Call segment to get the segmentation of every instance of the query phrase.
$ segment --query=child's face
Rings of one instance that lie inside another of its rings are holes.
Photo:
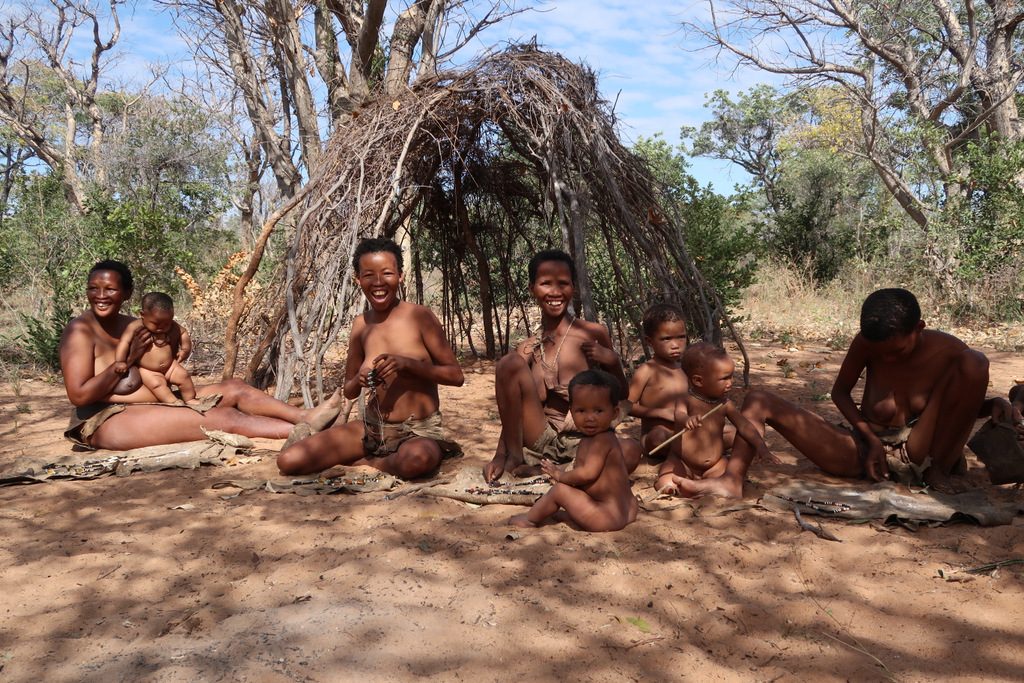
[[[716,358],[709,361],[700,374],[695,375],[693,383],[703,395],[710,399],[718,400],[724,398],[732,387],[735,364],[731,358]]]
[[[684,321],[667,321],[660,324],[657,328],[654,335],[646,338],[656,359],[668,362],[678,363],[686,346],[686,327]]]
[[[359,268],[355,275],[356,281],[373,310],[386,310],[394,306],[398,300],[398,291],[400,286],[404,281],[404,274],[399,270],[396,257],[391,252],[384,251],[369,253],[362,255],[359,260]]]
[[[170,331],[174,318],[174,314],[173,310],[154,309],[142,312],[141,319],[144,327],[155,335],[165,335]]]
[[[540,306],[543,313],[550,317],[560,317],[566,314],[569,306],[573,299],[575,290],[569,265],[562,261],[543,261],[538,266],[536,279],[530,286],[531,293]]]
[[[576,427],[588,437],[608,430],[616,415],[616,407],[611,404],[611,390],[608,386],[576,385],[573,389],[570,406],[570,410]]]

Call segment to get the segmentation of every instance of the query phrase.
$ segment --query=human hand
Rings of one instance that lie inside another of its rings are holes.
[[[501,477],[504,472],[506,462],[506,458],[501,455],[495,455],[492,459],[483,469],[483,476],[485,481],[489,483],[494,483]]]
[[[884,481],[888,476],[888,468],[884,448],[879,440],[876,438],[871,440],[865,463],[865,467],[868,477],[874,481]]]
[[[618,359],[616,355],[613,351],[593,340],[589,340],[581,343],[581,348],[588,361],[591,366],[596,365],[602,367],[607,367],[615,364]]]
[[[386,382],[408,369],[411,360],[405,357],[392,354],[381,354],[374,359],[372,368],[375,372],[377,378]]]
[[[762,444],[757,450],[756,457],[766,463],[773,464],[780,464],[781,462],[767,447],[766,445]]]
[[[188,357],[189,354],[181,347],[176,355],[176,360],[180,363],[184,363]]]
[[[136,330],[130,343],[128,354],[126,360],[127,365],[135,365],[142,356],[151,348],[153,341],[153,334],[143,326],[139,326]]]
[[[120,375],[124,375],[127,373],[129,366],[126,362],[122,361],[115,361],[113,365],[113,369],[116,374]]]
[[[698,415],[694,415],[692,416],[688,416],[686,420],[685,426],[688,431],[697,429],[701,426],[702,422],[702,416]]]
[[[542,459],[540,466],[544,474],[556,482],[560,481],[560,475],[563,473],[561,469],[551,461],[547,459]]]

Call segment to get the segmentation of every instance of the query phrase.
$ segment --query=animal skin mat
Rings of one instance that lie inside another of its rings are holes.
[[[248,437],[211,430],[205,432],[209,440],[141,448],[133,450],[77,453],[62,457],[55,461],[26,458],[16,460],[0,472],[0,486],[38,483],[53,479],[87,480],[109,475],[126,476],[136,471],[149,472],[170,469],[195,469],[202,465],[225,465],[244,464],[261,460],[263,453],[251,451],[254,444]]]
[[[980,489],[957,494],[945,494],[933,491],[913,492],[897,484],[886,482],[866,486],[835,486],[807,481],[794,481],[764,493],[760,501],[764,508],[778,512],[793,512],[852,520],[875,520],[901,524],[971,522],[984,526],[1010,525],[1017,514],[1024,513],[1024,497],[1021,493],[999,489]]]

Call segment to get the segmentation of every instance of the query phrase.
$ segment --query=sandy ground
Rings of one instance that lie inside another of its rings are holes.
[[[828,520],[824,525],[843,542],[827,542],[799,529],[792,516],[712,502],[641,515],[635,524],[616,534],[585,534],[554,525],[510,540],[503,521],[520,507],[471,505],[418,495],[387,502],[380,493],[305,497],[258,492],[226,500],[210,485],[228,479],[278,476],[271,458],[256,464],[0,488],[0,681],[205,681],[580,680],[921,681],[937,679],[1004,681],[1024,679],[1024,565],[1012,565],[965,582],[946,581],[937,572],[1024,557],[1024,517],[997,529],[960,525],[911,530]],[[60,438],[68,407],[61,386],[36,380],[0,386],[0,459],[69,452]],[[753,385],[773,389],[831,416],[836,413],[825,396],[842,355],[819,345],[788,349],[753,345]],[[481,467],[491,454],[498,431],[490,364],[468,365],[466,387],[444,391],[445,413],[468,455],[444,468]],[[772,433],[768,442],[783,464],[754,466],[747,489],[750,499],[792,475],[826,480]],[[993,352],[993,391],[1004,393],[1014,378],[1024,378],[1024,357]],[[649,494],[656,468],[643,463],[635,476],[637,492]],[[983,467],[971,457],[971,478],[983,482]]]

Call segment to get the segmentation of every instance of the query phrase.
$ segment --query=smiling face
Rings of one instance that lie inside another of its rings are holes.
[[[115,317],[119,314],[121,306],[130,296],[131,292],[124,289],[120,274],[114,271],[106,270],[100,270],[90,273],[87,283],[87,299],[94,316],[99,319]]]
[[[386,311],[398,303],[398,288],[404,281],[404,275],[399,269],[394,254],[385,251],[366,253],[359,258],[359,267],[355,275],[356,281],[373,310]]]
[[[586,385],[581,384],[573,388],[570,405],[573,421],[578,429],[588,437],[608,430],[617,413],[611,399],[611,390],[608,386]]]
[[[662,322],[657,328],[654,335],[646,338],[648,343],[651,347],[654,357],[664,362],[678,363],[686,346],[686,329],[685,322],[680,320]]]
[[[732,387],[735,363],[731,358],[710,358],[699,374],[694,374],[693,383],[699,393],[709,399],[716,400],[723,399]]]
[[[540,306],[544,315],[555,318],[565,315],[574,296],[575,290],[570,269],[564,261],[543,261],[538,266],[536,279],[530,284],[530,290],[533,296]]]

